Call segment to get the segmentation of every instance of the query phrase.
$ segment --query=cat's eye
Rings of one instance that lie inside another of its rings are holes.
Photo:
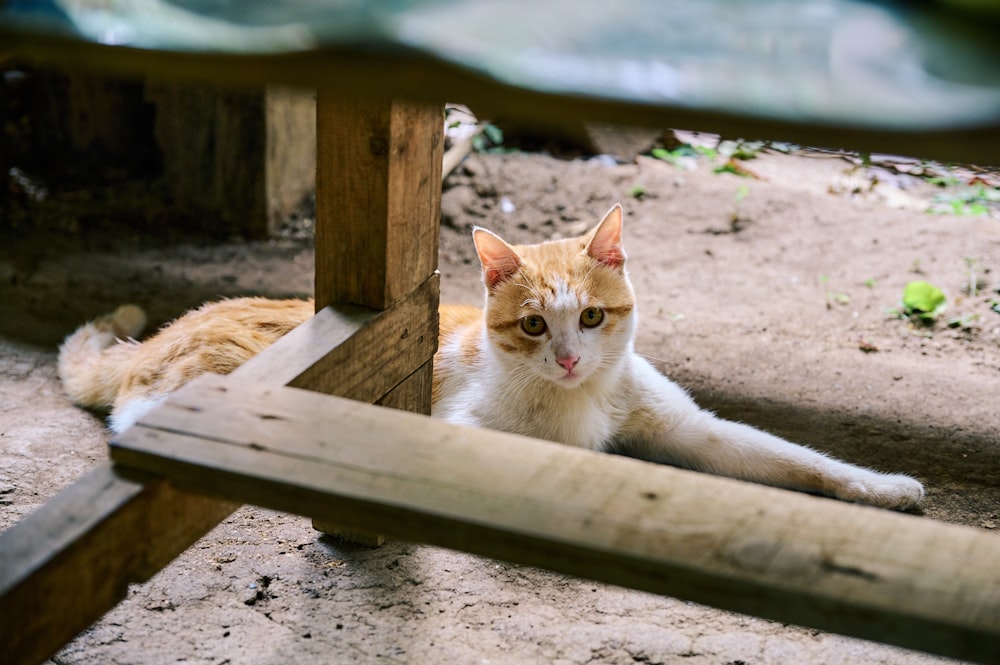
[[[525,316],[521,321],[521,326],[524,332],[530,335],[535,336],[542,334],[546,329],[546,322],[542,317],[534,315]]]
[[[601,308],[591,307],[583,311],[580,318],[581,325],[585,327],[592,328],[597,326],[604,320],[604,312]]]

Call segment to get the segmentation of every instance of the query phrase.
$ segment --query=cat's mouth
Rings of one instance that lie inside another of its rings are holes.
[[[571,369],[561,376],[559,377],[558,382],[563,385],[570,386],[575,385],[582,381],[583,377]]]

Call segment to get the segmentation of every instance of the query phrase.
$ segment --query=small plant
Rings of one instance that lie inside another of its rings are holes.
[[[648,192],[644,186],[640,185],[635,185],[628,191],[628,196],[635,199],[640,200],[647,196]]]
[[[974,313],[968,315],[953,317],[947,321],[947,326],[950,328],[959,328],[965,331],[969,331],[973,330],[974,326],[973,324],[980,319],[979,314]]]
[[[977,274],[977,260],[972,257],[964,257],[963,260],[966,266],[968,276],[968,280],[966,290],[969,296],[976,297],[979,291],[982,287]]]
[[[724,173],[728,173],[742,177],[748,177],[756,179],[761,177],[746,167],[735,157],[730,157],[725,163],[713,169],[713,172],[717,174]]]
[[[851,298],[849,294],[836,292],[828,288],[825,293],[827,309],[832,309],[834,304],[841,305],[847,305],[851,303]],[[831,278],[827,275],[819,275],[816,280],[821,284],[828,284]]]
[[[710,159],[714,159],[718,153],[714,149],[701,146],[694,146],[685,143],[673,149],[668,149],[660,147],[651,150],[650,155],[655,158],[668,163],[676,167],[686,170],[695,170],[697,158],[702,157]]]
[[[474,150],[479,153],[490,152],[503,151],[502,143],[504,139],[503,130],[490,122],[485,122],[480,125],[479,131],[472,137],[472,145]]]
[[[942,192],[934,195],[932,203],[926,212],[930,214],[950,214],[962,216],[971,216],[996,214],[1000,209],[1000,188],[992,187],[982,184],[978,184],[970,186],[962,187],[952,191]]]
[[[940,289],[925,281],[919,280],[907,283],[904,288],[902,303],[902,314],[912,320],[916,320],[926,324],[931,324],[942,314],[946,306],[946,296]]]
[[[741,184],[738,188],[734,196],[734,210],[731,218],[734,223],[741,218],[741,205],[743,201],[748,195],[750,191],[749,186],[745,184]]]

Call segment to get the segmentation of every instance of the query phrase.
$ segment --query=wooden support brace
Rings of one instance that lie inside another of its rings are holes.
[[[1000,561],[1000,537],[983,531],[495,432],[452,426],[426,418],[293,389],[250,384],[227,377],[202,377],[111,444],[115,461],[162,475],[188,490],[233,498],[341,524],[345,527],[444,546],[704,603],[726,609],[971,660],[995,661],[1000,640],[1000,579],[990,562]]]
[[[0,648],[3,663],[39,663],[125,597],[129,584],[145,581],[236,509],[237,504],[179,491],[163,479],[141,475],[123,476],[106,463],[83,477],[68,489],[4,532],[0,538]]]
[[[233,372],[243,380],[264,381],[276,385],[288,385],[369,402],[378,401],[419,368],[431,359],[437,347],[439,275],[434,274],[388,310],[378,311],[351,306],[331,305],[319,311],[316,316],[281,338],[265,352],[250,360]]]

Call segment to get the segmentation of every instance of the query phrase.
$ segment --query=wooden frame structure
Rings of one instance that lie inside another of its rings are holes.
[[[501,434],[453,427],[418,416],[343,401],[344,397],[426,414],[430,406],[432,357],[436,344],[438,287],[436,268],[443,122],[439,106],[393,102],[343,102],[319,95],[318,132],[316,317],[228,377],[207,377],[193,383],[112,443],[112,462],[99,467],[0,536],[0,653],[6,663],[39,663],[124,597],[128,584],[148,578],[244,502],[309,515],[320,522],[445,546],[689,599],[737,611],[983,662],[1000,662],[1000,577],[987,562],[1000,562],[1000,537],[980,531]]]

